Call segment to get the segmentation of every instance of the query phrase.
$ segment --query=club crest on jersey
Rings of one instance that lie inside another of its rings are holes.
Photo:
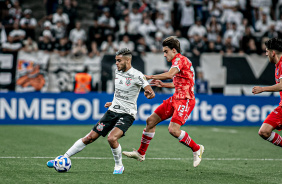
[[[126,82],[125,82],[127,86],[131,85],[131,80],[133,79],[129,78],[126,78]]]
[[[99,123],[97,127],[98,132],[99,131],[102,131],[105,125],[103,123]]]

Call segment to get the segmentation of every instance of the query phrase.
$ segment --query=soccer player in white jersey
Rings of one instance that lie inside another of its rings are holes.
[[[72,147],[63,155],[66,157],[70,157],[81,151],[89,144],[97,140],[101,136],[105,137],[109,133],[108,137],[108,141],[112,151],[115,161],[115,165],[113,174],[122,174],[124,170],[124,167],[122,163],[122,152],[121,146],[118,141],[125,133],[132,124],[135,119],[137,111],[137,100],[141,87],[145,89],[144,94],[149,100],[155,97],[155,94],[145,77],[141,72],[135,69],[131,65],[132,55],[130,49],[124,48],[118,51],[115,58],[116,62],[117,69],[115,72],[115,89],[114,98],[112,102],[107,102],[105,106],[108,110],[100,120],[86,136],[76,141]],[[47,167],[53,167],[55,161],[51,160],[47,162]]]

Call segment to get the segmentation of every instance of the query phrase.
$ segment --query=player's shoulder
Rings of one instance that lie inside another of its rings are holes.
[[[144,74],[140,71],[132,67],[132,69],[130,73],[135,77],[143,76]]]

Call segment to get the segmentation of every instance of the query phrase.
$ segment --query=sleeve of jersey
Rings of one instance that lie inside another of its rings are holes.
[[[180,71],[179,72],[182,70],[183,66],[183,64],[184,60],[180,60],[180,58],[176,58],[173,62],[171,68],[176,68]]]
[[[141,87],[143,88],[149,85],[148,81],[147,81],[145,76],[141,73],[138,75],[137,82],[137,83],[139,86],[143,86]]]

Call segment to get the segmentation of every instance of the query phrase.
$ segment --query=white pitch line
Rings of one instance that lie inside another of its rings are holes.
[[[244,158],[203,158],[203,160],[214,161],[282,161],[282,159],[278,159],[264,158],[260,159]],[[54,157],[15,157],[12,156],[8,157],[0,157],[0,159],[54,159]],[[71,157],[71,159],[80,159],[97,160],[103,160],[114,159],[111,157]],[[147,158],[145,159],[154,160],[193,160],[193,158]],[[127,158],[125,157],[125,159],[129,159]]]

